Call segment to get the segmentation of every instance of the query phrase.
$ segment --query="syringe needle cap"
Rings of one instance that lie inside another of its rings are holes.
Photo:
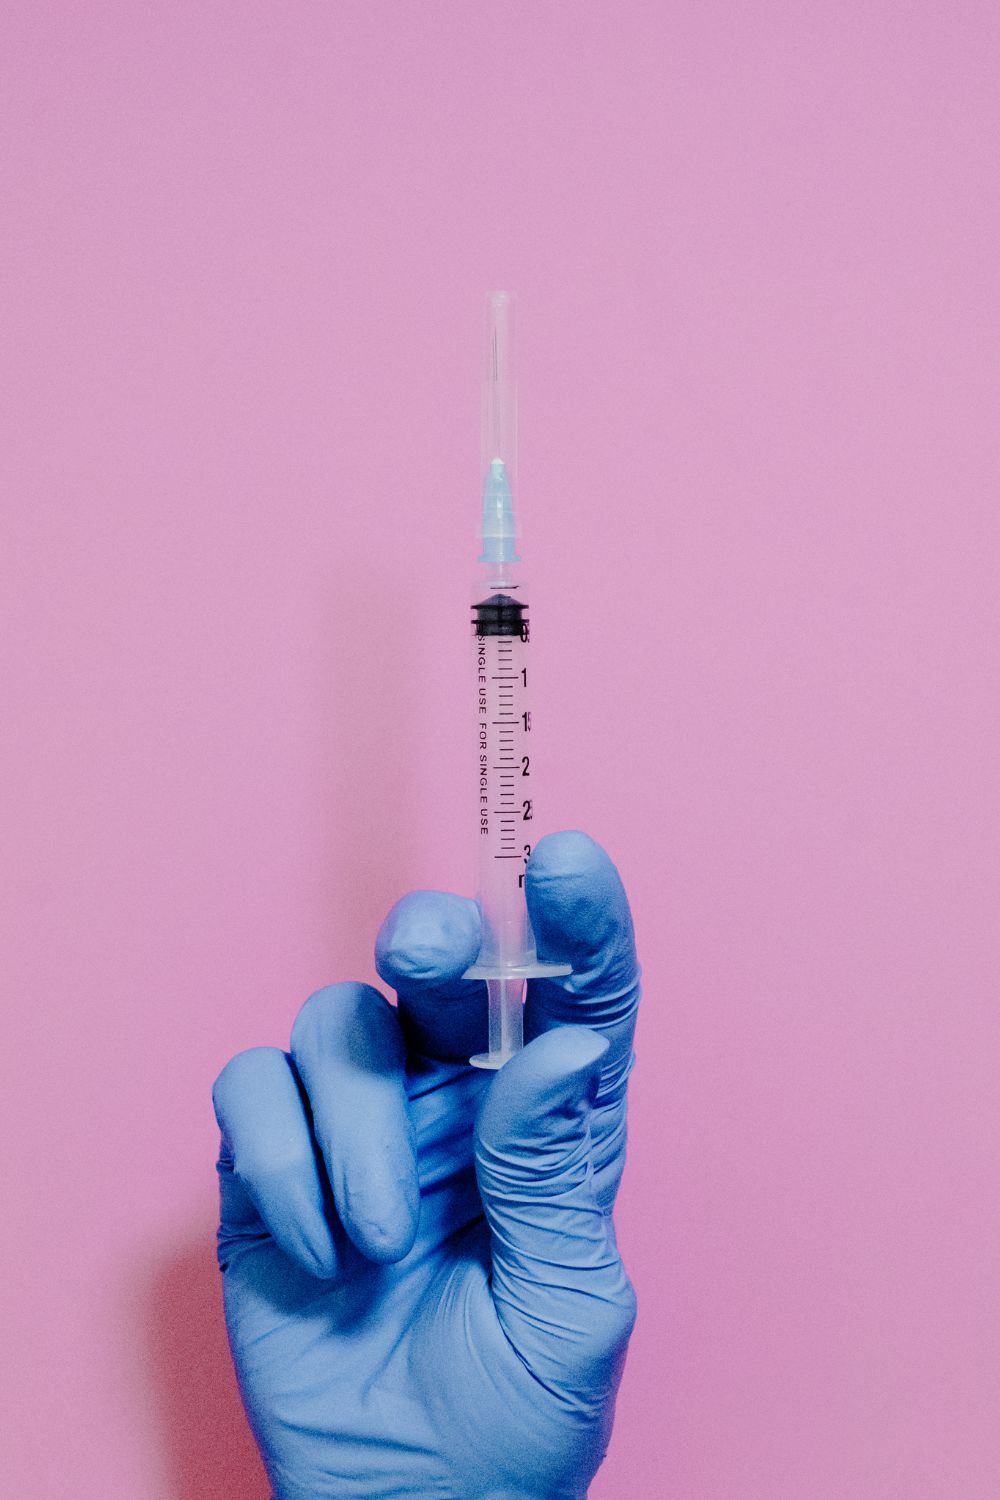
[[[514,512],[514,492],[516,488],[517,436],[517,402],[514,351],[514,297],[510,292],[490,292],[486,300],[486,338],[484,351],[482,423],[482,469],[483,477],[481,562],[519,561],[516,541],[517,527]]]

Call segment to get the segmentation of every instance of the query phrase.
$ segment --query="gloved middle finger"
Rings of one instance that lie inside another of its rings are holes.
[[[301,1009],[292,1029],[291,1055],[308,1096],[315,1136],[321,1148],[339,1218],[355,1246],[368,1258],[380,1262],[398,1261],[410,1250],[416,1233],[420,1201],[413,1131],[406,1091],[405,1049],[396,1014],[384,996],[367,984],[341,983],[315,993]]]

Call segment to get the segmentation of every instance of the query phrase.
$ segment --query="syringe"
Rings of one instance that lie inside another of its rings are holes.
[[[479,869],[478,899],[484,936],[477,960],[465,976],[487,981],[489,1015],[489,1050],[469,1059],[477,1067],[497,1069],[523,1046],[522,1000],[526,979],[569,974],[571,965],[539,962],[524,893],[525,869],[537,820],[533,782],[532,678],[529,663],[528,608],[518,546],[520,528],[515,518],[516,464],[516,389],[514,365],[514,301],[509,291],[488,294],[482,417],[482,469],[483,485],[480,566],[472,603],[476,694],[476,757]]]

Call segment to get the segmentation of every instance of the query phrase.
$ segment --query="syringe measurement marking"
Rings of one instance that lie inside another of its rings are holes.
[[[496,711],[499,717],[490,723],[498,729],[498,761],[490,766],[492,770],[499,773],[497,790],[500,804],[491,811],[498,820],[499,850],[492,856],[497,859],[521,860],[521,854],[516,852],[518,812],[516,804],[516,778],[515,732],[520,716],[516,713],[515,686],[521,674],[513,670],[513,648],[510,642],[498,642],[498,664],[502,670],[491,675],[491,680],[497,682],[496,697]]]

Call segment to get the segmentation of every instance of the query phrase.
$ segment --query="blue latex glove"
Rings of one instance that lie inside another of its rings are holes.
[[[583,1497],[607,1446],[636,1301],[615,1245],[611,1211],[624,1163],[627,1086],[639,985],[631,918],[619,875],[604,851],[580,832],[542,838],[527,864],[526,893],[541,956],[573,963],[573,975],[528,986],[525,1049],[496,1074],[474,1070],[465,1060],[485,1044],[486,985],[460,978],[480,945],[478,907],[466,898],[431,892],[411,892],[391,910],[375,945],[378,973],[399,995],[396,1010],[371,986],[339,983],[310,997],[293,1024],[290,1054],[264,1047],[236,1055],[217,1080],[213,1097],[222,1134],[220,1254],[228,1329],[243,1398],[278,1500],[318,1500],[322,1497],[447,1497],[451,1500],[556,1500]]]

